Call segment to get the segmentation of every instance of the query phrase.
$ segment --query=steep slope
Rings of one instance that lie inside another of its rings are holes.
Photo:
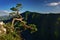
[[[37,32],[30,34],[30,32],[26,30],[27,31],[24,31],[21,33],[26,40],[59,40],[60,38],[60,15],[56,13],[56,14],[51,13],[49,14],[44,14],[33,12],[25,11],[27,12],[25,12],[21,14],[24,18],[25,21],[27,21],[27,24],[31,24],[31,23],[36,25],[38,30]],[[8,20],[4,20],[4,22],[8,22],[12,20],[12,18]],[[27,36],[26,37],[26,35],[27,35]]]
[[[25,19],[28,23],[28,24],[32,23],[37,25],[38,31],[37,32],[32,34],[32,36],[31,40],[55,40],[56,38],[56,40],[60,39],[59,36],[60,38],[60,31],[59,33],[60,29],[60,26],[59,28],[60,25],[59,26],[60,23],[60,15],[58,14],[51,14],[53,13],[47,14],[41,14],[34,12],[30,12],[28,11],[22,14]]]

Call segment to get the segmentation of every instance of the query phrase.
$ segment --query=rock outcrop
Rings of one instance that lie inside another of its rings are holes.
[[[0,25],[0,35],[5,34],[6,34],[6,27],[5,29],[4,24],[1,20]]]

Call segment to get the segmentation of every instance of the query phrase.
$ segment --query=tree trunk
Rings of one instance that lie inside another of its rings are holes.
[[[19,18],[23,18],[22,17],[19,13],[19,11],[17,11],[17,16],[19,16]]]

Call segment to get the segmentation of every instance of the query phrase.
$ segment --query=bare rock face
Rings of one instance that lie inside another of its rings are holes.
[[[5,24],[2,22],[0,22],[0,35],[5,34],[6,34],[6,27],[5,29],[3,25]]]

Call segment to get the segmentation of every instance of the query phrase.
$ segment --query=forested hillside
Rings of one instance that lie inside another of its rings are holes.
[[[59,13],[55,14],[54,13],[46,14],[41,14],[34,12],[30,12],[28,11],[22,14],[22,16],[23,14],[25,18],[28,23],[32,23],[37,25],[38,31],[37,32],[33,34],[32,39],[33,40],[60,40],[59,36],[60,38],[60,14]],[[29,13],[31,14],[28,14]]]
[[[31,24],[31,23],[36,25],[38,30],[37,32],[31,34],[31,33],[27,31],[27,30],[22,32],[23,39],[24,38],[28,40],[59,40],[60,38],[60,15],[58,14],[51,14],[53,13],[47,14],[40,14],[40,13],[25,11],[27,12],[25,12],[21,14],[24,18],[26,22],[27,20],[27,24]],[[27,36],[26,37],[26,35],[27,35]]]

